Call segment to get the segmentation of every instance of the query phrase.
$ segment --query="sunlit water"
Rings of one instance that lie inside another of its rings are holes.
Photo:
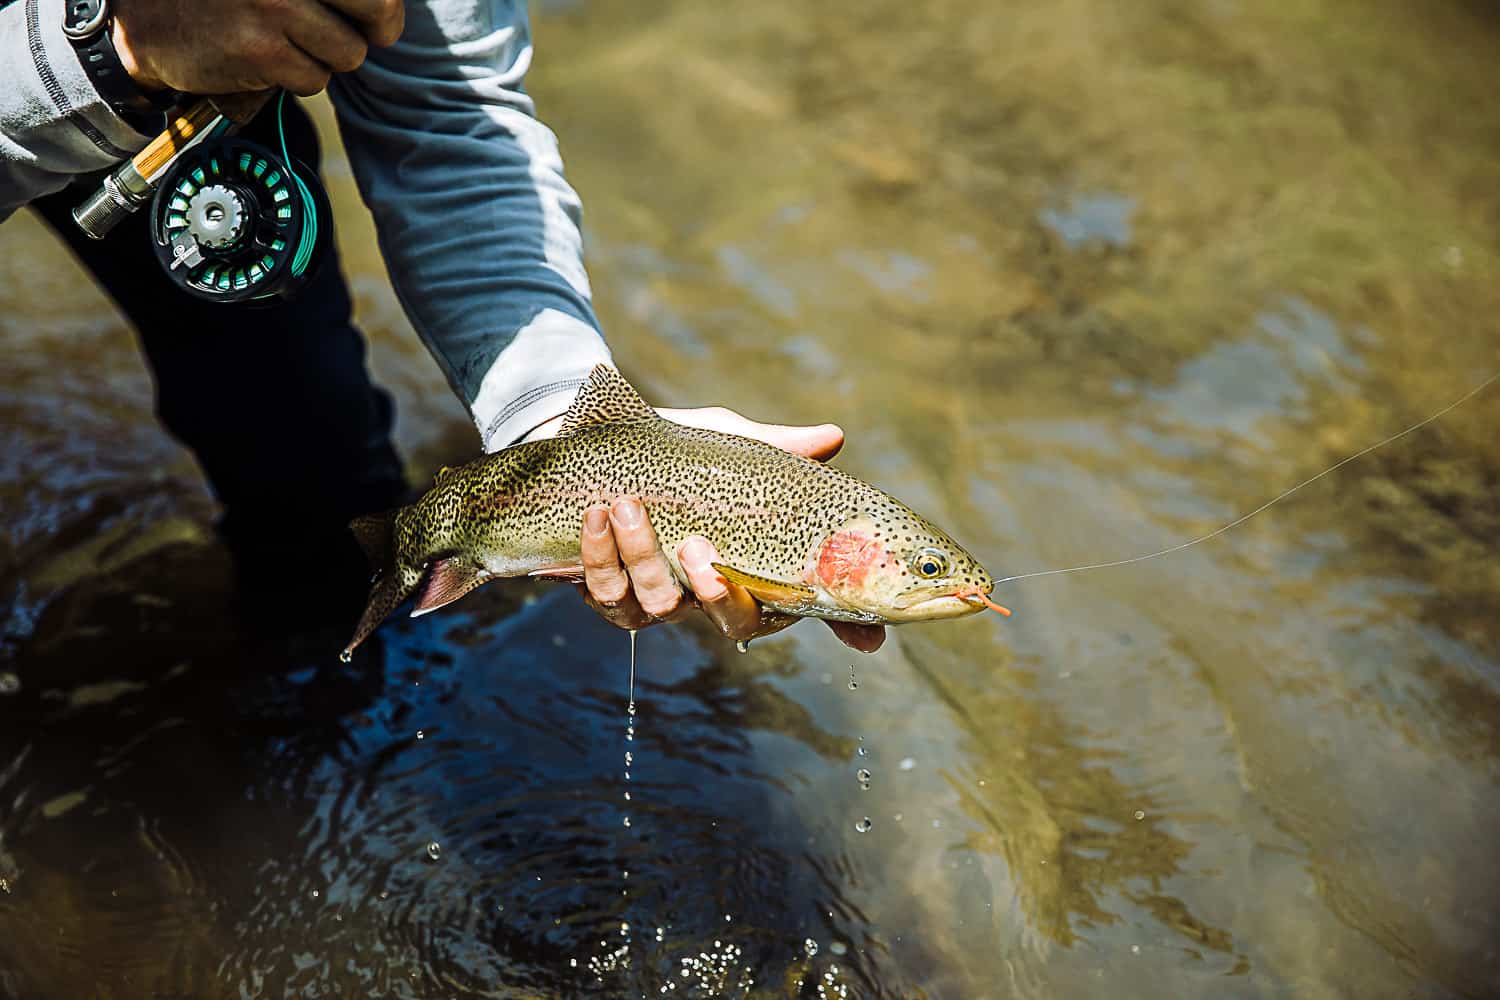
[[[0,326],[6,342],[0,489],[0,996],[252,996],[1441,997],[1500,993],[1500,663],[1500,464],[1493,393],[1319,483],[1220,540],[1148,564],[1009,584],[996,596],[1017,613],[897,629],[879,654],[858,657],[813,622],[755,643],[744,656],[702,624],[642,631],[634,685],[626,674],[627,641],[560,586],[495,584],[441,613],[385,627],[347,667],[335,659],[349,629],[274,638],[238,621],[198,473],[151,419],[150,385],[123,325],[28,218],[0,229]],[[619,360],[662,405],[722,403],[768,419],[841,422],[850,434],[840,464],[927,511],[1001,576],[1136,555],[1206,532],[1349,453],[1425,416],[1500,366],[1500,110],[1493,101],[1498,20],[1486,4],[1142,3],[755,4],[566,4],[540,11],[533,90],[586,200],[595,295]],[[413,480],[475,448],[472,433],[390,296],[344,165],[329,166],[350,277],[380,377],[396,390]]]

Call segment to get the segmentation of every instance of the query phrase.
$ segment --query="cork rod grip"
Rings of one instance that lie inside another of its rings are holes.
[[[197,101],[186,109],[173,115],[166,129],[132,158],[133,165],[143,178],[151,179],[195,136],[213,123],[219,113],[210,100],[204,99]]]

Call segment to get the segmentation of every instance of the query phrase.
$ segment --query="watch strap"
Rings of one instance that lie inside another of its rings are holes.
[[[137,113],[166,110],[178,102],[178,94],[170,90],[151,94],[141,89],[127,73],[112,42],[112,17],[107,0],[65,0],[63,31],[73,45],[85,73],[102,98],[117,111]]]

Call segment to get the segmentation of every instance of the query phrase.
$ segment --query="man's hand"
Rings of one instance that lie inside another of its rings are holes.
[[[610,622],[629,630],[680,617],[692,606],[681,590],[638,498],[621,497],[609,506],[586,510],[580,539],[585,576],[584,598]],[[727,637],[740,642],[781,630],[798,618],[763,610],[746,590],[725,580],[710,565],[720,559],[709,540],[694,536],[681,543],[676,554],[701,609]],[[845,439],[841,429],[831,424],[801,427],[757,423],[723,407],[696,409],[660,409],[661,415],[676,422],[757,439],[792,452],[824,461],[836,454]],[[848,647],[871,653],[884,641],[884,627],[840,622],[826,622]],[[549,436],[560,419],[537,429],[529,438]]]
[[[369,45],[388,46],[400,36],[404,23],[404,0],[199,0],[185,3],[180,0],[116,0],[113,41],[128,74],[145,90],[168,88],[201,95],[217,95],[281,87],[307,97],[324,90],[333,72],[352,71],[364,61]]]

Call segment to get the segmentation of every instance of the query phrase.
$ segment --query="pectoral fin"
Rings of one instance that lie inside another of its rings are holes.
[[[722,563],[712,563],[713,568],[728,581],[743,588],[762,603],[785,608],[794,608],[816,603],[816,594],[814,590],[804,585],[787,582],[736,569]]]
[[[461,557],[454,556],[437,559],[430,564],[411,617],[417,617],[440,608],[457,600],[486,581],[489,577],[483,570]]]

